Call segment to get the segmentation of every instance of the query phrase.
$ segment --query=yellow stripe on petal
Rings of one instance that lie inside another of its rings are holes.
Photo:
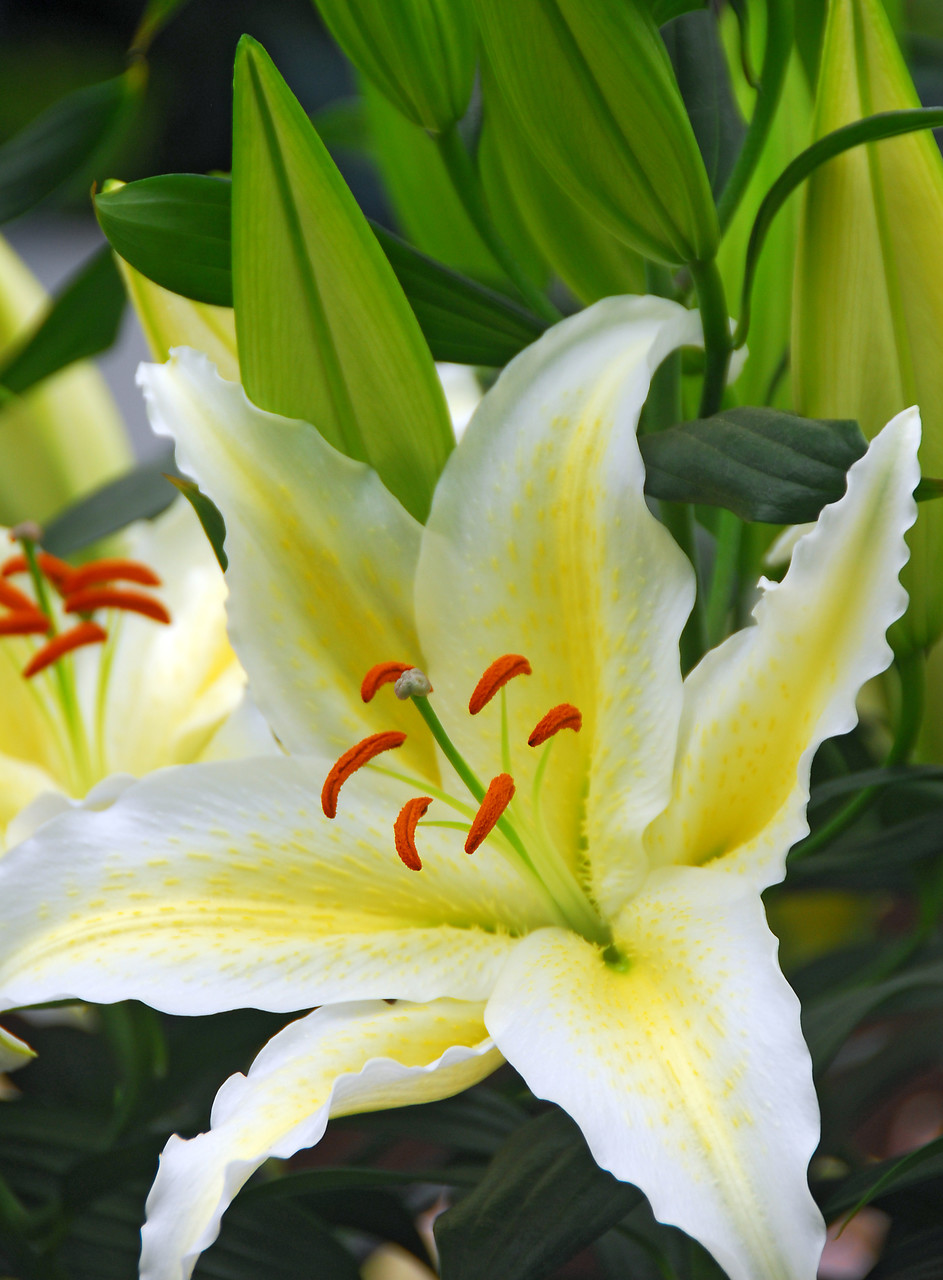
[[[907,605],[898,577],[908,555],[903,533],[914,523],[916,508],[911,495],[919,477],[916,455],[920,432],[917,410],[908,410],[889,423],[850,472],[846,497],[824,510],[816,526],[797,544],[784,582],[769,587],[754,611],[756,625],[734,635],[702,661],[685,683],[684,708],[671,804],[646,833],[645,844],[655,862],[700,864],[718,860],[717,866],[742,873],[760,889],[782,878],[787,850],[807,829],[805,814],[812,755],[824,738],[851,730],[856,722],[855,696],[864,682],[884,669],[892,658],[884,633]]]
[[[759,896],[738,882],[711,869],[673,868],[656,872],[616,922],[614,933],[620,955],[607,964],[601,951],[574,934],[551,928],[529,935],[512,953],[485,1012],[485,1021],[499,1049],[537,1095],[558,1103],[578,1122],[597,1164],[645,1191],[659,1220],[680,1227],[707,1247],[734,1280],[812,1280],[824,1240],[824,1226],[806,1185],[806,1167],[818,1141],[818,1115],[808,1052],[801,1036],[798,1001],[776,966],[776,942],[767,928]]]
[[[142,1231],[141,1280],[186,1280],[200,1254],[216,1238],[223,1212],[250,1174],[271,1156],[285,1158],[319,1141],[331,1116],[436,1100],[459,1092],[489,1075],[503,1061],[484,1031],[480,1005],[444,1000],[424,1005],[350,1004],[321,1009],[286,1027],[263,1048],[246,1076],[234,1075],[222,1087],[213,1106],[210,1130],[189,1141],[172,1136],[163,1153],[158,1174],[147,1201],[147,1220]]]

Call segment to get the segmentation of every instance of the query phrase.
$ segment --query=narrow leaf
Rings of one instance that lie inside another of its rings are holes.
[[[152,41],[163,28],[189,0],[148,0],[146,7],[132,41],[132,51],[141,54],[146,53]]]
[[[207,495],[203,493],[194,481],[174,475],[167,474],[165,478],[173,484],[192,506],[211,545],[221,569],[225,572],[228,567],[228,558],[224,549],[226,530],[224,518],[218,508]]]
[[[429,351],[403,293],[354,200],[307,117],[263,49],[245,36],[237,52],[235,76],[233,177],[233,285],[240,367],[248,395],[259,407],[312,422],[328,441],[350,456],[368,461],[394,495],[420,520],[427,514],[433,489],[452,444],[451,424]]]
[[[0,147],[0,223],[19,216],[70,179],[94,178],[94,164],[116,141],[127,125],[141,95],[145,74],[140,64],[135,64],[123,75],[80,89],[60,99]]]
[[[903,1156],[884,1161],[847,1178],[826,1204],[825,1211],[829,1219],[850,1211],[850,1216],[857,1214],[865,1205],[883,1196],[915,1186],[927,1180],[943,1177],[943,1138],[939,1138]]]
[[[739,322],[734,339],[735,348],[745,343],[749,328],[753,281],[766,235],[773,220],[792,192],[817,168],[835,156],[862,144],[878,141],[923,129],[940,127],[943,123],[943,108],[919,108],[878,113],[844,126],[819,139],[796,157],[786,168],[771,188],[758,209],[747,248]]]
[[[478,1187],[435,1222],[442,1280],[479,1280],[484,1276],[500,1276],[502,1280],[541,1280],[626,1215],[641,1200],[641,1193],[596,1166],[575,1123],[558,1109],[539,1116],[522,1126],[503,1144]]]
[[[20,395],[38,382],[74,362],[95,355],[111,346],[115,339],[125,304],[125,294],[110,250],[107,244],[68,282],[27,340],[0,365],[0,384],[7,391]]]
[[[688,422],[642,438],[639,443],[646,468],[646,493],[662,500],[720,506],[747,520],[774,523],[800,523],[816,519],[822,507],[844,495],[847,469],[865,452],[866,444],[856,422],[811,420],[769,409],[747,407],[725,411],[710,418]]]
[[[118,531],[134,520],[154,517],[169,506],[174,496],[173,486],[168,483],[168,472],[175,473],[172,452],[157,460],[140,465],[71,506],[47,525],[44,534],[44,549],[62,557]]]
[[[222,306],[232,306],[230,251],[231,184],[227,180],[191,174],[174,174],[139,180],[96,195],[95,208],[102,230],[116,252],[144,275],[170,290],[200,302]]]

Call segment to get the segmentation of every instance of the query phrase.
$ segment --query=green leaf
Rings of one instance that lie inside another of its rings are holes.
[[[157,284],[183,296],[231,307],[232,285],[228,264],[231,185],[228,181],[193,175],[167,175],[121,186],[95,198],[100,224],[113,247],[128,263]],[[375,223],[372,229],[404,291],[436,360],[500,367],[543,333],[547,323],[507,298],[430,259]],[[147,197],[138,199],[138,190],[147,183]]]
[[[152,462],[142,464],[72,505],[47,525],[44,534],[44,547],[54,554],[65,556],[118,531],[134,520],[154,517],[169,506],[175,493],[166,473],[175,473],[172,452]]]
[[[212,547],[217,560],[224,573],[228,567],[228,557],[224,549],[226,530],[224,518],[218,508],[208,496],[201,491],[197,483],[186,478],[168,474],[166,477],[187,500],[191,504]]]
[[[106,245],[69,281],[25,342],[0,365],[0,387],[15,394],[22,394],[35,384],[77,360],[90,357],[110,347],[115,339],[125,304],[125,294],[110,248]]]
[[[153,39],[189,0],[149,0],[132,41],[132,51],[139,54],[146,53]]]
[[[540,1280],[616,1223],[641,1200],[641,1193],[596,1166],[575,1123],[559,1109],[540,1115],[519,1128],[500,1149],[479,1185],[434,1224],[442,1280],[479,1280],[485,1276],[500,1276],[502,1280]]]
[[[249,37],[242,37],[236,57],[234,112],[233,193],[233,286],[240,365],[247,393],[259,407],[313,423],[328,441],[349,456],[369,462],[393,494],[420,520],[428,513],[432,492],[453,443],[451,424],[427,345],[398,283],[367,224],[311,124],[263,49]]]
[[[905,1155],[876,1164],[844,1180],[839,1189],[826,1201],[825,1212],[829,1220],[849,1212],[853,1215],[870,1202],[894,1192],[902,1191],[928,1180],[943,1177],[943,1138],[938,1138]]]
[[[800,523],[816,519],[823,506],[840,498],[845,490],[847,469],[865,452],[866,442],[855,422],[806,419],[769,409],[748,407],[724,411],[710,418],[688,422],[642,438],[638,441],[646,467],[645,493],[661,500],[721,506],[746,520],[773,523]]]
[[[255,1201],[245,1195],[237,1198],[225,1215],[219,1240],[202,1255],[194,1271],[194,1280],[300,1280],[323,1277],[327,1280],[360,1280],[360,1270],[354,1258],[337,1241],[324,1223],[291,1202]]]
[[[0,148],[0,222],[7,221],[25,212],[69,180],[93,180],[96,164],[111,150],[129,123],[141,96],[146,75],[141,64],[134,64],[125,74],[75,91],[56,102]]]
[[[767,193],[756,214],[747,249],[739,320],[734,338],[734,347],[740,347],[745,343],[749,328],[753,281],[767,232],[775,217],[790,195],[816,168],[843,152],[863,144],[943,125],[943,108],[918,108],[878,113],[844,126],[819,139],[796,157],[786,168]]]
[[[370,1134],[395,1139],[406,1137],[442,1144],[468,1154],[490,1156],[526,1119],[527,1114],[521,1107],[505,1098],[491,1088],[485,1086],[448,1099],[422,1105],[347,1117],[335,1123],[340,1126],[366,1130]]]
[[[144,179],[105,191],[95,197],[96,214],[104,234],[115,251],[140,272],[169,290],[200,302],[222,306],[232,306],[231,249],[231,185],[228,180],[191,174],[174,174]]]
[[[914,864],[943,853],[943,834],[938,810],[886,825],[863,836],[850,836],[809,857],[790,863],[790,885],[839,888],[861,891],[883,888],[906,888],[912,884],[912,869]]]

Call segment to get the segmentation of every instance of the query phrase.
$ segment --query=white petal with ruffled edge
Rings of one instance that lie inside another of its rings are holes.
[[[682,697],[677,641],[694,599],[693,572],[673,540],[647,509],[643,495],[644,471],[634,433],[654,370],[676,346],[701,342],[699,315],[659,298],[611,298],[561,323],[516,358],[487,393],[441,478],[423,539],[417,581],[417,619],[437,702],[455,740],[482,773],[501,769],[499,703],[470,721],[466,703],[480,673],[503,653],[523,653],[532,663],[533,675],[509,686],[513,774],[518,785],[518,806],[527,804],[539,754],[525,744],[537,721],[555,704],[574,703],[584,715],[583,731],[555,741],[543,797],[547,827],[573,866],[585,831],[598,902],[605,911],[636,883],[643,865],[631,862],[631,841],[667,801]]]
[[[884,632],[905,610],[907,598],[898,576],[908,556],[904,535],[917,516],[912,492],[920,477],[916,453],[921,431],[918,412],[911,408],[890,422],[850,471],[846,496],[824,509],[816,525],[796,546],[783,583],[768,587],[753,613],[757,624],[738,633],[707,655],[686,681],[672,802],[644,837],[654,861],[665,863],[716,863],[721,868],[747,876],[758,890],[782,879],[788,848],[808,830],[805,816],[812,756],[823,739],[849,731],[857,721],[855,698],[863,683],[886,668],[892,657]]]
[[[708,868],[669,868],[655,872],[615,925],[616,942],[628,958],[624,972],[605,964],[600,951],[577,936],[554,929],[536,931],[513,952],[485,1012],[485,1022],[500,1050],[538,1096],[557,1102],[577,1121],[599,1166],[645,1191],[659,1220],[681,1227],[707,1247],[735,1280],[814,1280],[825,1228],[806,1185],[806,1167],[818,1141],[818,1116],[809,1056],[801,1034],[798,1001],[776,966],[776,939],[769,933],[759,897],[739,881]]]
[[[360,683],[368,668],[387,659],[419,664],[421,656],[412,618],[412,589],[421,529],[367,466],[346,457],[326,443],[312,425],[261,411],[249,402],[241,386],[224,381],[205,357],[182,347],[165,366],[141,365],[138,374],[154,431],[176,439],[180,467],[196,479],[221,510],[227,523],[230,634],[250,679],[255,700],[281,742],[291,751],[342,751],[367,734],[389,728],[415,729],[415,714],[391,698],[367,709],[360,699]],[[412,737],[403,755],[418,769],[435,775],[434,756],[426,736]]]
[[[163,1153],[158,1174],[147,1201],[147,1220],[142,1232],[141,1280],[186,1280],[200,1254],[217,1236],[222,1214],[246,1179],[270,1156],[286,1157],[321,1140],[330,1115],[347,1114],[434,1100],[457,1093],[491,1073],[503,1061],[484,1031],[480,1005],[443,1000],[426,1005],[347,1004],[318,1010],[281,1031],[260,1051],[247,1076],[235,1075],[222,1086],[214,1104],[209,1131],[189,1141],[172,1136]]]
[[[160,771],[133,785],[102,813],[71,811],[53,819],[0,860],[0,899],[5,905],[0,990],[6,1007],[73,997],[101,1002],[135,997],[172,1013],[201,1014],[245,1006],[291,1011],[333,1001],[388,997],[422,1000],[446,996],[474,1000],[486,997],[517,935],[555,919],[537,884],[498,850],[483,847],[472,860],[463,852],[461,831],[421,828],[424,869],[418,874],[402,865],[394,849],[392,823],[408,789],[373,771],[363,771],[345,784],[336,821],[324,818],[317,797],[328,764],[298,757],[225,762]]]

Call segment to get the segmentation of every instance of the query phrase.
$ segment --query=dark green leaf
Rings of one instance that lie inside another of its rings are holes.
[[[226,533],[224,517],[209,497],[202,492],[193,480],[167,474],[167,478],[190,503],[197,515],[223,572],[228,569],[228,558],[224,548]]]
[[[229,261],[230,182],[194,175],[167,175],[121,186],[95,198],[101,227],[115,250],[136,269],[160,285],[195,300],[232,306],[232,287]],[[430,259],[375,223],[373,229],[410,303],[435,359],[462,363],[500,367],[543,332],[547,324],[507,298]]]
[[[844,495],[847,469],[864,453],[867,445],[856,422],[811,420],[765,408],[747,407],[724,411],[710,418],[688,422],[639,439],[646,470],[645,493],[662,500],[720,506],[730,510],[745,520],[775,523],[799,523],[816,519],[822,507]]]
[[[818,888],[827,887],[863,890],[904,887],[912,882],[908,870],[916,862],[939,855],[943,850],[943,827],[938,810],[885,826],[864,836],[850,837],[810,856],[790,864],[790,883],[795,886],[809,885]]]
[[[943,480],[929,477],[922,477],[914,493],[915,501],[920,502],[927,501],[943,497]]]
[[[98,158],[112,147],[129,122],[144,84],[144,72],[140,66],[134,66],[125,74],[75,91],[56,102],[0,148],[0,223],[19,216],[70,179],[91,181]]]
[[[66,284],[40,322],[27,339],[0,367],[0,385],[5,389],[18,395],[75,361],[93,356],[111,346],[116,336],[125,302],[125,294],[110,248],[106,245]]]
[[[172,291],[206,304],[232,306],[231,245],[231,184],[228,180],[191,174],[174,174],[144,179],[101,193],[95,197],[96,212],[103,232],[117,253],[145,276]]]
[[[195,1269],[193,1280],[304,1280],[322,1276],[326,1280],[360,1280],[360,1270],[352,1256],[341,1246],[322,1222],[289,1201],[256,1201],[244,1196],[238,1197],[225,1215],[219,1240],[202,1256]]]
[[[813,143],[789,164],[765,196],[756,214],[747,249],[739,320],[734,340],[735,348],[745,343],[749,328],[751,298],[754,277],[767,232],[774,218],[789,196],[814,170],[835,156],[860,145],[928,128],[943,126],[943,108],[918,108],[878,113],[839,128]]]
[[[418,1139],[448,1146],[469,1154],[491,1156],[497,1148],[526,1118],[527,1112],[487,1086],[447,1099],[423,1105],[350,1117],[338,1123],[385,1137]]]
[[[141,54],[145,53],[156,36],[163,28],[189,0],[149,0],[132,41],[132,51]]]
[[[642,1199],[639,1190],[618,1181],[595,1164],[575,1123],[561,1111],[553,1110],[522,1125],[502,1146],[477,1188],[435,1222],[442,1280],[479,1280],[486,1276],[500,1276],[502,1280],[542,1280],[555,1266],[560,1265],[626,1215]]]
[[[140,465],[74,504],[48,524],[45,530],[44,543],[46,549],[58,555],[67,555],[118,531],[134,520],[154,517],[169,506],[174,496],[174,489],[167,479],[167,473],[175,473],[172,452],[155,461]]]
[[[868,1275],[869,1280],[939,1280],[943,1255],[943,1227],[936,1225],[899,1237],[893,1231],[879,1263]]]
[[[943,995],[943,962],[935,962],[916,967],[883,981],[838,992],[807,1003],[802,1014],[803,1032],[811,1052],[816,1073],[821,1073],[831,1062],[851,1032],[865,1019],[889,1010],[896,998],[922,990]]]
[[[866,1204],[894,1192],[901,1191],[930,1179],[943,1177],[943,1138],[939,1138],[903,1156],[883,1161],[845,1179],[839,1189],[826,1201],[825,1214],[829,1220],[849,1211],[855,1213]]]

